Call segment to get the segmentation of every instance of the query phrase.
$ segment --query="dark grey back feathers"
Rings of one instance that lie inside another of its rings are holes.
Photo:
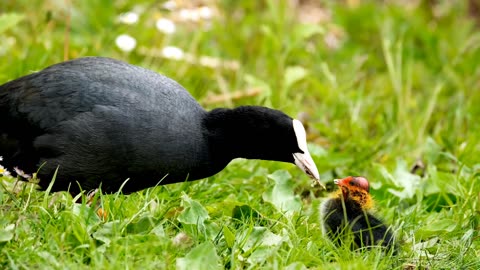
[[[0,86],[0,113],[2,120],[0,127],[0,155],[4,156],[3,164],[11,168],[17,166],[27,172],[35,172],[42,165],[38,173],[41,188],[47,187],[56,168],[59,168],[53,191],[69,189],[73,194],[82,189],[93,189],[101,185],[104,191],[115,192],[126,179],[130,178],[123,190],[127,193],[153,186],[163,179],[162,184],[204,178],[212,175],[223,169],[233,158],[240,157],[266,159],[292,162],[291,150],[297,146],[292,127],[291,118],[281,112],[266,108],[250,106],[234,109],[220,109],[207,113],[185,89],[173,80],[149,70],[109,58],[89,57],[56,64],[41,71],[17,79]],[[284,144],[287,150],[282,152],[277,144]],[[238,153],[235,148],[246,152]]]

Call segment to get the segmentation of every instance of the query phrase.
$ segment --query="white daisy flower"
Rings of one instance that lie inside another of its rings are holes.
[[[136,39],[126,34],[121,34],[123,35],[119,35],[116,39],[115,42],[118,48],[123,51],[128,52],[132,51],[136,46]]]
[[[200,14],[199,10],[187,9],[181,9],[179,13],[180,18],[184,21],[191,21],[195,22],[200,20]]]
[[[156,27],[159,31],[164,33],[167,34],[172,34],[176,31],[176,27],[173,21],[170,20],[165,18],[159,18],[156,23]]]
[[[32,176],[26,173],[22,170],[17,167],[14,167],[14,170],[17,175],[23,177],[21,178],[30,179],[32,178]]]
[[[131,11],[119,15],[118,20],[122,23],[130,25],[137,23],[139,19],[139,15],[136,13]]]
[[[177,47],[171,46],[167,46],[162,49],[162,54],[164,57],[169,59],[180,60],[184,58],[184,54],[183,50]]]
[[[11,175],[10,174],[10,173],[6,168],[1,165],[0,166],[0,175],[7,176]]]
[[[200,17],[203,19],[207,20],[212,18],[213,14],[212,10],[211,8],[207,6],[203,6],[198,9]]]
[[[162,7],[166,9],[171,11],[175,9],[176,9],[177,6],[175,1],[170,0],[165,2],[162,5]]]

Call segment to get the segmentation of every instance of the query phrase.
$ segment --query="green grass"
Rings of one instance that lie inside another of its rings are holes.
[[[350,175],[363,175],[370,179],[378,213],[394,227],[402,248],[397,256],[385,255],[378,250],[352,252],[346,247],[336,247],[323,237],[318,215],[319,204],[328,194],[317,187],[311,188],[308,178],[292,165],[261,161],[236,160],[218,175],[205,180],[157,187],[130,195],[100,195],[107,216],[103,221],[86,204],[75,204],[67,193],[51,194],[34,190],[32,185],[22,185],[7,177],[0,178],[0,267],[8,269],[214,269],[223,267],[233,269],[307,269],[402,269],[408,265],[423,269],[478,269],[480,265],[479,215],[480,177],[480,33],[474,17],[469,17],[467,1],[439,1],[435,4],[420,3],[411,5],[366,1],[358,5],[329,0],[318,6],[329,14],[321,23],[300,23],[306,15],[286,1],[220,1],[215,3],[217,15],[209,22],[177,22],[177,31],[172,35],[164,35],[155,28],[156,18],[176,16],[152,1],[118,1],[114,4],[103,1],[21,1],[0,2],[0,84],[68,58],[94,55],[118,58],[165,74],[181,83],[207,108],[255,104],[281,109],[293,116],[301,115],[308,128],[310,148],[324,182],[332,189],[332,178]],[[208,67],[196,61],[174,60],[159,57],[155,51],[173,45],[196,57],[210,56],[222,61],[237,61],[237,67]],[[115,37],[126,33],[136,38],[138,46],[129,54],[115,47]],[[118,23],[117,15],[133,9],[140,13],[139,23],[128,25]],[[222,97],[231,92],[240,93],[240,98],[214,102],[212,96]],[[426,166],[412,174],[411,167],[419,160]],[[241,95],[254,88],[256,95]],[[327,45],[332,38],[337,43]]]

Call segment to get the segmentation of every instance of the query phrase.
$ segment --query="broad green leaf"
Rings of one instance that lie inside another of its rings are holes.
[[[184,207],[185,207],[181,214],[179,215],[177,219],[182,223],[187,224],[202,224],[203,226],[204,221],[208,219],[209,217],[207,210],[199,203],[197,201],[193,200],[185,194],[182,196]]]
[[[461,193],[458,190],[457,180],[456,180],[454,175],[448,172],[439,172],[436,166],[432,165],[427,167],[427,173],[428,177],[425,184],[425,195],[428,195],[436,193],[451,193],[461,197]]]
[[[94,208],[92,208],[84,204],[74,204],[72,207],[72,213],[86,221],[87,225],[93,225],[97,224],[102,221],[101,220],[99,216],[97,214]]]
[[[235,235],[227,226],[223,226],[223,232],[224,236],[227,246],[227,247],[232,248],[235,242]]]
[[[307,267],[301,262],[296,262],[292,263],[287,266],[286,266],[285,270],[307,270]]]
[[[434,237],[425,241],[422,241],[414,245],[413,244],[412,251],[418,255],[423,255],[425,254],[425,250],[433,248],[437,246],[438,246],[439,239],[438,237]]]
[[[267,229],[266,227],[257,227],[259,226],[251,228],[246,229],[240,233],[240,239],[246,239],[245,243],[242,247],[243,252],[249,252],[249,250],[260,245],[263,236]]]
[[[92,237],[97,240],[103,242],[108,245],[111,241],[112,237],[114,236],[116,232],[120,231],[121,222],[119,220],[115,220],[115,221],[108,222],[104,224],[99,228],[92,234]]]
[[[459,226],[458,221],[453,219],[445,218],[443,214],[439,213],[432,212],[429,216],[427,220],[425,221],[425,225],[420,228],[416,233],[417,237],[421,239],[437,236],[443,234],[452,232]]]
[[[0,231],[0,242],[6,242],[10,241],[13,237],[13,232],[2,229]]]
[[[440,145],[438,145],[436,141],[430,137],[428,137],[425,145],[424,148],[426,160],[428,163],[429,164],[435,164],[442,153],[442,149]]]
[[[285,73],[285,82],[284,84],[286,89],[290,89],[292,85],[299,81],[303,79],[307,76],[308,72],[306,69],[300,66],[290,66],[292,67],[287,67]]]
[[[248,258],[247,261],[251,264],[260,264],[266,261],[267,258],[273,255],[276,251],[277,253],[277,249],[269,247],[263,246],[259,246],[261,247],[256,248]]]
[[[2,242],[6,242],[10,241],[13,237],[14,235],[13,230],[14,232],[15,225],[14,224],[10,224],[5,227],[6,228],[0,229],[0,243]]]
[[[159,224],[155,226],[151,231],[151,232],[157,236],[162,237],[166,235],[162,224]]]
[[[155,225],[155,223],[152,217],[150,216],[144,216],[133,222],[127,224],[126,228],[126,232],[129,234],[143,234],[151,232],[151,231]]]
[[[420,176],[411,173],[407,165],[406,161],[402,160],[398,160],[396,168],[392,176],[384,167],[380,168],[380,171],[383,176],[391,181],[394,185],[399,188],[389,188],[388,191],[398,197],[402,199],[408,198],[412,198],[416,193],[416,191],[420,188],[421,180]]]
[[[280,211],[299,211],[301,208],[301,203],[299,198],[293,194],[294,184],[289,173],[284,170],[279,170],[267,176],[275,182],[274,186],[263,194],[263,199],[268,202],[272,204]]]
[[[436,220],[432,222],[427,226],[423,229],[428,230],[434,232],[452,232],[458,225],[458,221],[450,219],[443,219],[441,220]]]
[[[208,239],[214,239],[218,232],[221,228],[216,223],[206,221],[210,218],[207,210],[198,202],[190,198],[185,194],[182,196],[184,209],[180,215],[178,216],[177,220],[182,223],[184,228],[188,234],[195,234],[199,233],[204,236]]]
[[[215,246],[210,242],[204,242],[191,250],[185,257],[176,259],[176,265],[177,269],[182,270],[188,270],[221,269],[220,259],[217,254]]]
[[[269,247],[273,246],[277,246],[281,244],[285,240],[284,237],[281,236],[273,233],[269,230],[267,230],[264,234],[261,242],[261,246],[267,246]]]
[[[272,233],[269,229],[265,227],[256,226],[251,230],[246,230],[241,233],[241,238],[243,239],[247,236],[247,240],[242,248],[246,253],[250,250],[261,246],[265,247],[269,247],[276,246],[280,244],[286,240],[285,237]]]
[[[301,40],[297,40],[295,41],[300,42],[311,37],[316,34],[322,34],[325,32],[324,28],[317,24],[313,24],[309,23],[307,24],[301,24],[296,26],[294,30],[295,36],[296,38]]]
[[[246,253],[243,255],[248,256],[248,262],[254,264],[264,262],[268,257],[273,255],[281,245],[283,242],[288,240],[288,236],[284,235],[284,236],[272,233],[270,230],[265,227],[259,227],[257,226],[252,229],[248,229],[244,231],[240,234],[242,239],[247,238],[245,243],[241,249]]]
[[[0,14],[0,34],[11,28],[20,22],[25,16],[21,14],[13,13],[3,13],[5,14]]]
[[[209,220],[205,221],[203,228],[201,226],[200,229],[204,229],[205,237],[210,240],[215,240],[222,228],[221,226],[220,226],[216,223]]]

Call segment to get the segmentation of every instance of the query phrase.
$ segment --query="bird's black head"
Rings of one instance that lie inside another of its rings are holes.
[[[318,180],[319,176],[318,171],[307,149],[306,136],[305,130],[300,121],[293,119],[284,113],[280,111],[258,106],[243,106],[233,109],[215,109],[208,113],[205,123],[209,138],[210,146],[214,148],[212,152],[219,156],[231,159],[236,158],[258,159],[288,162],[293,163],[300,167],[305,173]]]

